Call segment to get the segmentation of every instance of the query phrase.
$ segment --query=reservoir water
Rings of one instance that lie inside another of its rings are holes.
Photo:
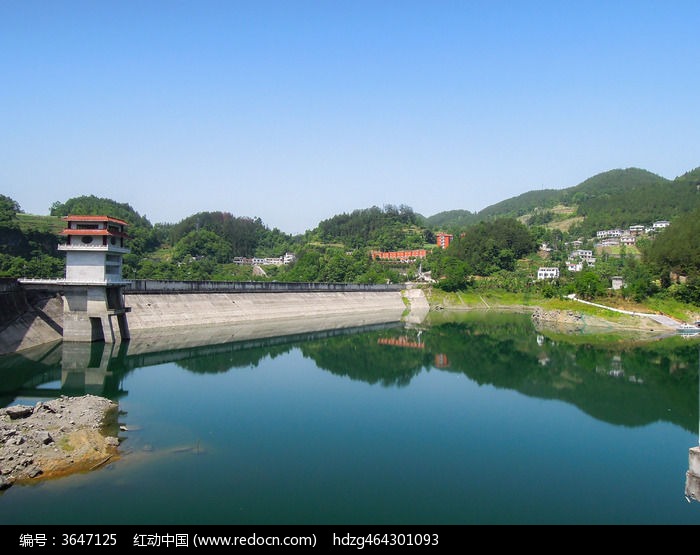
[[[389,324],[200,346],[148,345],[60,344],[0,359],[0,405],[32,404],[55,396],[94,393],[118,401],[122,457],[98,470],[26,486],[16,485],[0,493],[0,522],[10,524],[700,524],[700,503],[685,496],[689,449],[699,443],[698,339],[674,337],[642,342],[589,340],[585,337],[537,333],[527,315],[487,313],[442,317],[420,326]]]

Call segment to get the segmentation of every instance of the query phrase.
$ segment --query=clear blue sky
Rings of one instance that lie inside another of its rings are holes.
[[[236,216],[259,217],[267,227],[298,234],[335,215],[386,204],[405,205],[426,216],[453,209],[477,210],[533,189],[571,187],[600,172],[636,166],[672,179],[700,165],[700,0],[539,1],[535,0],[370,0],[285,1],[137,0],[0,0],[0,193],[15,199],[26,213],[48,214],[53,202],[90,194],[127,203],[153,223],[175,222],[200,211],[227,211]]]

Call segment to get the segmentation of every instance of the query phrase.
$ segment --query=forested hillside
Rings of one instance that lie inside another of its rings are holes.
[[[570,230],[572,235],[591,236],[598,230],[625,227],[638,224],[649,225],[658,220],[670,220],[700,206],[700,167],[673,180],[669,180],[645,170],[634,168],[608,170],[592,177],[573,187],[557,190],[553,189],[533,190],[490,206],[470,216],[471,223],[505,217],[536,217],[531,223],[548,223],[547,215],[555,206],[563,206],[572,208],[572,216],[584,219]],[[453,211],[437,214],[426,219],[430,225],[438,221],[446,229],[459,228],[464,216]]]
[[[12,276],[51,277],[63,275],[64,271],[64,260],[57,254],[58,237],[55,232],[50,230],[51,226],[38,226],[24,230],[18,217],[21,208],[16,201],[4,195],[0,195],[0,276]]]
[[[565,197],[567,205],[577,205],[577,214],[585,218],[582,224],[571,232],[589,235],[600,229],[625,228],[636,224],[649,225],[658,220],[672,220],[700,205],[700,195],[695,184],[688,180],[677,180],[671,181],[641,170],[615,170],[595,177],[582,183],[578,189],[570,191],[570,200]]]
[[[653,273],[659,276],[664,284],[670,285],[672,274],[697,277],[700,266],[700,207],[677,218],[669,228],[649,243],[645,253],[645,260]],[[695,284],[700,288],[700,281]]]
[[[320,222],[318,226],[311,234],[316,240],[326,243],[340,243],[351,248],[368,247],[379,250],[395,250],[421,247],[426,242],[433,242],[434,238],[430,232],[424,227],[423,219],[408,206],[402,205],[398,207],[391,205],[386,205],[383,209],[376,207],[356,210],[348,214],[342,214]]]
[[[458,231],[480,221],[477,214],[466,210],[451,210],[442,212],[424,219],[424,225],[432,229],[448,232]]]
[[[587,297],[609,294],[611,276],[622,276],[627,283],[620,294],[638,299],[660,295],[700,305],[700,167],[671,180],[637,168],[606,171],[568,189],[531,191],[474,213],[456,208],[427,218],[405,205],[364,208],[333,216],[302,235],[292,236],[266,226],[261,220],[223,211],[195,213],[174,224],[153,224],[128,204],[87,195],[52,204],[50,217],[25,215],[13,199],[0,195],[0,275],[14,277],[62,277],[65,260],[58,249],[61,217],[72,214],[104,214],[127,221],[131,252],[124,257],[124,278],[211,280],[343,281],[365,283],[402,282],[428,276],[436,286],[452,290],[493,287],[516,292],[530,291],[553,297],[574,292]],[[595,247],[596,230],[625,229],[637,224],[647,227],[658,220],[669,220],[671,226],[639,239],[634,246],[600,250]],[[407,262],[376,260],[370,252],[424,249],[428,256]],[[574,242],[595,251],[595,260],[576,270],[569,269]],[[240,264],[241,260],[281,258],[287,252],[297,256],[292,264]],[[560,277],[555,280],[536,280],[538,266],[560,267]],[[436,247],[436,232],[450,232],[454,238],[447,250]]]

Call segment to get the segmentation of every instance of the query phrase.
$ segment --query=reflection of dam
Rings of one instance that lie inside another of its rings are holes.
[[[700,446],[690,448],[689,453],[689,459],[688,470],[686,474],[685,494],[688,501],[692,500],[696,501],[700,501]]]
[[[107,343],[100,343],[85,345],[81,343],[64,343],[63,349],[60,393],[106,395],[112,398],[121,396],[126,392],[122,391],[120,380],[116,388],[108,386],[122,366],[118,363],[121,356],[125,355],[126,345],[111,345]]]
[[[101,343],[65,343],[57,346],[53,357],[48,362],[46,358],[35,360],[30,357],[11,357],[6,363],[7,367],[1,368],[4,379],[0,387],[0,403],[3,407],[18,397],[37,398],[56,398],[63,394],[72,396],[90,394],[117,398],[125,394],[118,379],[124,374],[121,362],[125,349],[111,344]]]
[[[34,376],[19,389],[14,392],[16,396],[31,397],[42,397],[53,398],[58,396],[56,388],[40,387],[44,384],[56,382],[61,382],[62,379],[61,370],[57,368],[48,370]],[[61,388],[58,389],[59,393]]]
[[[241,340],[215,344],[205,344],[177,347],[169,344],[168,338],[163,338],[163,343],[149,341],[141,343],[132,339],[128,345],[128,352],[126,356],[125,365],[129,370],[140,367],[180,361],[198,357],[220,355],[226,353],[259,347],[265,347],[288,344],[302,341],[323,339],[343,335],[382,330],[401,326],[400,322],[387,324],[375,324],[343,328],[331,329]]]
[[[211,357],[233,352],[370,331],[375,331],[397,327],[400,323],[390,323],[332,329],[210,344],[205,342],[212,339],[212,335],[203,335],[198,339],[190,333],[189,344],[181,337],[183,347],[176,347],[173,336],[151,337],[146,341],[133,340],[116,344],[100,342],[63,342],[53,347],[47,355],[44,349],[37,351],[32,357],[30,352],[5,358],[0,369],[4,378],[0,384],[0,406],[8,406],[18,397],[35,398],[54,398],[64,395],[72,396],[90,394],[116,399],[127,394],[122,387],[123,378],[132,370],[143,367],[204,357]],[[239,329],[237,335],[250,336]],[[253,336],[260,331],[250,329]]]

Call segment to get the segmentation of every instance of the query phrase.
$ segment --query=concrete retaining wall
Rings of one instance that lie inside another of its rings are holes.
[[[30,309],[26,295],[16,280],[0,280],[0,328],[10,323],[23,313]]]
[[[384,292],[369,291],[365,292],[311,292],[263,294],[259,293],[191,293],[125,294],[125,306],[132,308],[127,318],[132,337],[137,337],[139,331],[161,328],[177,328],[207,325],[253,323],[265,321],[269,322],[303,318],[327,318],[335,316],[383,314],[385,322],[399,321],[406,307],[400,291],[390,291]]]
[[[0,302],[3,312],[3,322],[0,326],[0,355],[7,354],[48,343],[62,340],[63,312],[63,303],[61,297],[54,294],[49,294],[37,291],[26,292],[20,289],[13,292],[0,293]]]
[[[289,284],[274,282],[223,283],[219,282],[180,282],[136,280],[124,293],[125,306],[132,308],[127,317],[129,329],[133,338],[143,337],[154,331],[170,329],[179,333],[198,327],[236,325],[246,325],[254,329],[266,328],[265,334],[274,336],[275,328],[313,330],[340,328],[344,326],[400,322],[406,310],[402,294],[403,285],[319,284]],[[63,339],[63,303],[60,294],[41,291],[29,291],[8,282],[0,292],[4,296],[0,301],[4,307],[12,307],[12,315],[0,328],[0,355]],[[298,326],[301,320],[314,320],[313,325]],[[419,299],[410,299],[410,305],[415,305]]]

